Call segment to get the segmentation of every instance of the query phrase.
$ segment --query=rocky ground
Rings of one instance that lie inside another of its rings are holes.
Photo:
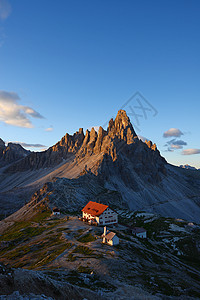
[[[54,299],[72,299],[63,296],[66,290],[69,295],[71,284],[78,295],[73,299],[89,299],[96,294],[104,299],[199,299],[200,281],[199,263],[200,247],[200,227],[196,224],[189,223],[180,219],[163,218],[157,215],[141,212],[132,213],[125,210],[119,210],[120,225],[109,229],[117,233],[120,239],[120,245],[113,247],[102,244],[101,235],[104,228],[91,226],[78,220],[77,216],[63,215],[58,218],[52,217],[48,211],[40,212],[28,221],[19,221],[9,227],[0,237],[0,261],[5,264],[9,264],[12,268],[5,272],[1,270],[0,290],[2,295],[11,294],[18,291],[21,296],[31,293],[39,295],[43,294]],[[134,225],[146,227],[148,234],[148,238],[143,240],[133,236],[129,231],[129,227]],[[24,276],[28,283],[24,285]],[[47,283],[41,284],[41,280]],[[82,289],[86,291],[84,295]],[[27,290],[24,286],[28,286]]]

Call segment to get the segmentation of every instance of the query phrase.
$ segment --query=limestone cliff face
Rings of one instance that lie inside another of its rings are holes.
[[[134,130],[129,118],[124,110],[119,110],[115,120],[111,119],[109,123],[108,130],[108,135],[113,138],[117,138],[124,141],[128,144],[130,144],[134,142],[134,138],[137,138],[137,136]]]
[[[131,123],[129,118],[124,110],[119,110],[115,120],[111,119],[108,126],[107,131],[100,127],[98,133],[92,127],[91,131],[87,130],[85,135],[82,128],[72,135],[67,134],[57,143],[46,151],[33,153],[27,156],[18,163],[14,164],[7,169],[7,172],[25,171],[28,170],[53,167],[59,164],[68,158],[72,157],[77,164],[78,165],[83,158],[88,158],[88,160],[95,155],[101,154],[101,157],[93,169],[93,172],[97,175],[103,168],[105,172],[110,172],[110,170],[106,170],[102,165],[109,161],[111,162],[120,169],[122,166],[122,161],[127,160],[133,164],[133,168],[139,172],[149,173],[164,172],[164,168],[165,160],[161,156],[155,145],[150,142],[143,143],[138,138]],[[0,146],[4,147],[3,143],[0,140]]]
[[[7,147],[2,139],[0,139],[0,167],[3,167],[7,165],[15,162],[27,156],[30,152],[30,151],[25,150],[21,145],[13,143],[8,143]]]
[[[157,148],[155,142],[153,145],[151,141],[149,141],[145,140],[145,142],[149,148],[155,151]]]
[[[18,161],[11,164],[0,173],[0,195],[0,201],[6,207],[5,199],[9,199],[16,195],[20,201],[21,193],[17,188],[24,189],[24,199],[28,199],[34,191],[40,189],[46,181],[51,182],[41,190],[33,198],[33,205],[37,205],[41,201],[53,200],[52,205],[61,206],[65,209],[81,207],[89,200],[95,200],[104,201],[107,195],[108,199],[119,202],[123,201],[123,209],[127,205],[132,210],[144,210],[153,211],[166,215],[198,221],[200,212],[199,201],[199,179],[191,179],[190,175],[182,174],[183,169],[174,167],[166,162],[159,152],[155,144],[150,141],[142,142],[138,137],[125,111],[120,109],[115,119],[111,119],[106,130],[100,127],[97,133],[93,128],[84,133],[82,128],[72,135],[66,134],[58,143],[41,153],[31,153]],[[0,139],[0,157],[7,157],[8,161],[12,161],[11,151],[14,146],[9,144],[7,151],[4,142]],[[116,198],[112,195],[116,192],[121,196]],[[27,195],[32,187],[31,194]],[[23,172],[33,170],[33,172]]]
[[[44,168],[53,167],[61,163],[62,161],[75,154],[83,143],[84,137],[83,129],[81,128],[77,132],[72,135],[67,134],[57,143],[44,152],[33,152],[31,153],[18,163],[14,164],[7,169],[6,171],[10,173],[11,172],[12,173],[17,171],[22,172],[27,170],[31,170]]]
[[[78,164],[84,156],[89,157],[95,154],[104,154],[95,165],[92,170],[97,175],[107,178],[111,176],[116,176],[129,185],[129,182],[136,190],[138,185],[134,184],[134,179],[132,178],[132,172],[134,172],[145,181],[151,183],[160,182],[162,175],[166,175],[166,167],[165,169],[166,162],[157,149],[156,145],[150,141],[145,143],[138,139],[129,118],[124,110],[120,110],[116,116],[115,120],[111,119],[106,132],[102,127],[100,127],[97,135],[93,128],[90,133],[88,130],[81,148],[76,154],[76,160]]]
[[[117,115],[115,120],[111,119],[106,132],[100,125],[98,135],[93,127],[90,133],[87,129],[86,134],[84,141],[80,150],[77,154],[77,158],[84,157],[82,156],[103,153],[111,155],[113,160],[117,159],[118,150],[125,146],[125,145],[129,145],[135,143],[138,138],[134,130],[129,118],[124,110],[120,110]]]
[[[104,187],[98,177],[91,173],[88,173],[75,179],[59,178],[54,178],[51,182],[47,182],[41,189],[37,191],[32,195],[31,200],[27,206],[32,207],[39,205],[47,206],[51,209],[56,206],[60,208],[63,211],[68,210],[72,211],[77,210],[81,210],[85,204],[86,205],[89,200],[94,201],[95,198],[97,202],[108,204],[113,204],[120,207],[122,204],[124,207],[128,207],[121,197],[120,193],[116,192],[114,193]],[[112,192],[112,197],[109,196]]]
[[[53,152],[59,152],[64,157],[65,157],[67,153],[74,153],[79,149],[82,144],[84,139],[84,135],[83,130],[81,127],[78,131],[72,136],[67,133],[59,142],[49,149],[52,149]]]

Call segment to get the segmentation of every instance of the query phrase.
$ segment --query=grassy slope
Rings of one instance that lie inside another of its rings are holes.
[[[21,267],[29,269],[47,270],[51,270],[53,278],[60,275],[58,270],[68,271],[65,275],[65,280],[78,285],[95,289],[103,288],[106,286],[109,291],[114,291],[117,287],[115,283],[116,278],[125,283],[131,285],[139,284],[150,291],[154,293],[160,292],[166,295],[173,295],[178,296],[182,295],[200,297],[199,291],[200,287],[199,258],[199,253],[195,241],[200,240],[200,233],[198,228],[192,232],[186,231],[181,231],[173,232],[171,229],[171,224],[183,229],[187,227],[186,222],[180,222],[176,220],[157,217],[148,220],[144,217],[136,217],[136,214],[125,214],[121,213],[120,222],[129,225],[133,225],[145,227],[148,232],[148,240],[142,240],[135,238],[127,231],[113,229],[120,238],[120,244],[116,247],[110,247],[106,245],[102,245],[100,237],[102,229],[95,227],[88,227],[85,223],[83,228],[73,228],[75,217],[68,220],[64,217],[56,219],[49,218],[50,211],[37,212],[39,213],[27,222],[17,222],[7,230],[4,234],[0,236],[0,261],[8,263],[14,267]],[[96,274],[92,277],[90,277],[87,283],[81,275],[83,273],[90,274],[92,271]],[[101,279],[102,271],[106,276],[106,281]]]

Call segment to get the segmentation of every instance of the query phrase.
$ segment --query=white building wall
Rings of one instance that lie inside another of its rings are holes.
[[[111,245],[112,247],[113,245],[113,240],[107,240],[107,244]]]
[[[113,245],[118,245],[119,243],[119,238],[115,235],[113,238]]]
[[[95,217],[87,213],[83,212],[82,213],[82,217],[88,219],[94,219]]]
[[[118,223],[118,214],[114,212],[114,211],[109,208],[107,208],[99,217],[95,217],[87,213],[83,212],[82,213],[82,217],[86,219],[95,219],[99,225],[105,225],[114,224]]]
[[[114,211],[109,208],[107,208],[100,216],[98,221],[100,222],[97,222],[101,225],[106,225],[118,223],[118,214],[114,212]]]
[[[141,232],[143,233],[135,233],[133,234],[140,238],[146,238],[147,237],[146,232]]]
[[[107,244],[111,245],[112,246],[120,244],[119,243],[119,239],[116,235],[111,239],[113,240],[107,240]]]

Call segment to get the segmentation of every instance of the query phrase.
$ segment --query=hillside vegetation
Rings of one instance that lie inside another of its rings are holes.
[[[51,216],[49,211],[40,212],[28,221],[17,222],[11,226],[0,237],[0,261],[13,267],[39,271],[52,279],[73,284],[80,287],[91,289],[95,292],[101,290],[105,295],[121,293],[119,287],[122,283],[133,288],[142,288],[148,293],[177,297],[184,295],[188,297],[200,297],[200,284],[199,259],[200,251],[199,247],[200,241],[200,226],[181,220],[161,217],[153,214],[138,212],[133,213],[126,210],[119,210],[120,225],[111,229],[120,237],[120,244],[114,248],[102,243],[101,236],[103,229],[99,227],[92,227],[80,221],[76,216],[62,215],[56,218]],[[128,226],[143,226],[147,230],[148,238],[143,240],[132,236]]]

